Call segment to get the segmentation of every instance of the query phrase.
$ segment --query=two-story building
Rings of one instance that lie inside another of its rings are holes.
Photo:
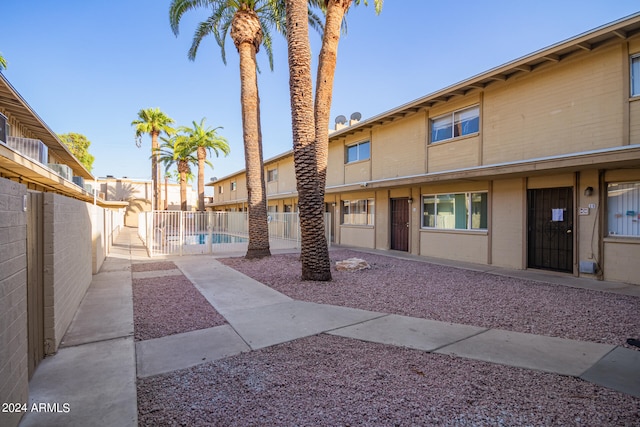
[[[640,14],[635,14],[510,62],[366,120],[355,120],[330,134],[325,209],[332,214],[332,239],[336,244],[368,248],[404,251],[413,254],[518,269],[543,269],[608,280],[640,284],[640,142]],[[292,151],[265,161],[269,210],[281,212],[296,211],[297,196]],[[214,187],[214,200],[209,209],[236,211],[246,210],[246,182],[243,170],[208,184]]]

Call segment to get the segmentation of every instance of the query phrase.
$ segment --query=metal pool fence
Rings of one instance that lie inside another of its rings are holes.
[[[248,214],[244,212],[196,212],[174,211],[154,211],[139,213],[138,233],[146,246],[150,256],[167,255],[183,255],[225,253],[246,251],[248,243]],[[296,249],[300,247],[300,236],[299,217],[298,213],[270,213],[268,217],[270,245],[271,249]],[[327,235],[327,242],[331,242],[330,229],[330,216],[328,212],[325,216],[325,228]]]

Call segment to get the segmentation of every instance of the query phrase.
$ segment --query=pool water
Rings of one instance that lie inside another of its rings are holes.
[[[212,233],[212,244],[233,243],[241,243],[246,242],[249,240],[246,238],[227,234],[219,233]],[[190,236],[186,236],[185,241],[186,244],[208,244],[208,233],[203,233]]]

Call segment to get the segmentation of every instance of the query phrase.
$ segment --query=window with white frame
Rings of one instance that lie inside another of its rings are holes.
[[[488,210],[487,208],[488,192],[476,192],[474,193],[465,193],[443,194],[426,195],[422,197],[422,228],[447,229],[470,230],[487,230],[487,220]]]
[[[433,118],[430,122],[431,126],[431,143],[443,141],[479,132],[479,106],[474,106],[461,110],[457,111]]]
[[[640,53],[631,57],[631,96],[640,96]]]
[[[342,225],[374,225],[374,199],[361,199],[359,200],[345,200],[341,202],[342,210]]]
[[[364,160],[368,160],[370,157],[370,141],[366,141],[351,145],[346,147],[345,156],[345,163],[350,163]]]
[[[237,183],[234,181],[233,180],[230,184],[230,191],[236,191],[237,187]]]
[[[621,236],[640,237],[640,182],[622,182],[620,183],[609,183],[607,187],[607,202],[608,234],[611,236]]]
[[[269,169],[267,172],[267,182],[273,182],[278,180],[278,170],[276,169]]]

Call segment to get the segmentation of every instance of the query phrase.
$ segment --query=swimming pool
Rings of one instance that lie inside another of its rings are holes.
[[[211,233],[211,240],[212,244],[235,243],[241,243],[248,242],[248,238],[232,235],[221,233]],[[188,245],[207,244],[209,243],[209,233],[200,233],[192,235],[188,236],[185,236],[185,241],[184,243]]]

